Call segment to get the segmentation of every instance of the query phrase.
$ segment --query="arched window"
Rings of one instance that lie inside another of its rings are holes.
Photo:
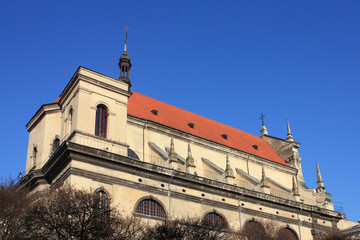
[[[244,236],[258,238],[256,239],[261,239],[261,237],[263,237],[265,233],[265,230],[263,226],[258,222],[254,220],[249,220],[245,225],[243,231],[242,231]]]
[[[152,216],[163,218],[165,218],[166,217],[165,212],[162,206],[156,201],[152,199],[146,199],[144,200],[143,200],[138,204],[136,209],[136,213]]]
[[[286,227],[279,230],[278,235],[281,239],[288,240],[298,240],[298,238],[296,234],[293,230],[288,227]]]
[[[108,195],[105,190],[101,189],[95,191],[95,195],[97,199],[98,203],[98,208],[102,210],[105,210],[109,208],[110,206],[110,200]]]
[[[95,131],[95,135],[98,136],[106,138],[107,128],[107,119],[108,113],[107,108],[103,105],[98,105],[96,110],[96,114]]]
[[[139,156],[135,153],[132,149],[128,148],[128,157],[133,159],[140,160]]]
[[[72,129],[73,112],[73,108],[71,107],[69,111],[66,119],[65,120],[65,137],[66,137],[71,133]]]
[[[203,221],[203,224],[207,226],[214,227],[222,228],[226,227],[226,223],[223,217],[217,213],[215,212],[211,212],[207,214],[206,214]]]
[[[55,137],[54,141],[53,139],[52,148],[52,152],[55,152],[59,146],[60,145],[60,141],[58,137]]]
[[[38,153],[37,147],[34,143],[33,147],[32,156],[31,156],[33,164],[33,167],[36,167],[37,151]]]

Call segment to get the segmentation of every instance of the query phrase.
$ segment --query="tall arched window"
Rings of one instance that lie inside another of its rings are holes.
[[[106,138],[107,130],[107,120],[108,112],[107,108],[103,105],[98,105],[96,110],[96,114],[95,131],[95,135],[98,136]]]
[[[65,121],[66,126],[64,127],[66,128],[65,131],[65,136],[67,136],[71,133],[72,129],[73,112],[73,108],[70,108],[68,115]]]
[[[210,212],[205,215],[203,222],[203,224],[207,226],[214,227],[222,228],[226,227],[226,223],[223,217],[217,213],[215,212]]]
[[[38,150],[36,145],[34,143],[33,147],[32,156],[31,156],[33,164],[33,167],[36,167],[37,154]]]
[[[165,218],[166,217],[165,212],[162,206],[156,201],[152,199],[144,199],[146,200],[142,200],[137,206],[136,209],[136,213],[152,216],[163,218]]]
[[[288,240],[298,240],[298,238],[296,234],[293,230],[288,227],[284,227],[286,228],[282,228],[278,233],[278,235],[281,239]]]
[[[98,208],[102,210],[105,210],[109,208],[110,206],[110,200],[108,195],[106,191],[102,189],[100,189],[95,191],[95,195],[98,202]]]

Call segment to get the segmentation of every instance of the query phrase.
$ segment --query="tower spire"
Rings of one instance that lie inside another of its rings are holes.
[[[286,140],[289,141],[294,142],[294,139],[291,133],[289,122],[288,118],[287,120],[286,118],[287,124],[287,136]]]
[[[124,51],[122,56],[120,57],[119,62],[118,64],[120,69],[120,73],[119,80],[126,83],[131,87],[130,77],[129,74],[130,76],[131,61],[130,57],[128,56],[127,49],[127,41],[128,31],[128,27],[125,27],[126,34],[125,36],[124,47]]]
[[[319,167],[318,163],[316,161],[316,165],[317,179],[317,189],[319,192],[323,192],[325,189],[325,188],[322,178]]]

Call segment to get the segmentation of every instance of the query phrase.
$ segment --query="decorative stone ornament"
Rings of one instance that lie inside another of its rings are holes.
[[[325,188],[322,178],[319,167],[318,163],[316,161],[316,165],[317,179],[317,192],[324,192],[325,190]]]
[[[196,168],[194,158],[192,156],[190,145],[189,143],[188,145],[188,152],[186,160],[186,168],[187,172],[193,174],[195,171],[195,166]]]
[[[269,181],[266,176],[265,173],[264,167],[262,167],[262,178],[260,182],[261,188],[264,193],[270,194],[270,188]]]
[[[234,183],[234,177],[235,179],[234,173],[231,167],[230,168],[230,163],[229,158],[230,157],[226,156],[226,162],[225,177],[227,183],[232,184]]]
[[[175,152],[174,143],[173,139],[171,139],[170,147],[169,158],[169,164],[170,168],[174,168],[176,169],[178,168],[178,164],[177,155]]]

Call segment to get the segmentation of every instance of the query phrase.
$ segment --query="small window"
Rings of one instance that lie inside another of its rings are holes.
[[[252,147],[256,150],[258,150],[258,145],[253,145]]]
[[[190,128],[194,128],[194,123],[188,123],[188,125]]]
[[[136,209],[136,213],[152,216],[163,218],[165,218],[165,212],[163,208],[157,201],[150,199],[144,199],[146,200],[142,200],[138,205]]]
[[[156,116],[158,116],[158,110],[154,109],[150,111],[152,112],[151,113]]]
[[[58,137],[55,137],[54,141],[53,139],[52,148],[52,152],[55,152],[59,146],[60,145],[60,141]]]
[[[206,214],[203,221],[203,224],[207,226],[213,227],[222,228],[226,227],[226,223],[223,217],[217,213],[215,212],[211,212],[207,214]]]
[[[107,122],[108,112],[107,108],[103,105],[98,105],[96,111],[96,116],[95,131],[95,135],[98,136],[105,138],[106,138],[107,130]]]
[[[222,138],[226,140],[228,140],[228,135],[226,134],[224,134],[220,136],[222,137]]]
[[[133,159],[140,160],[139,156],[135,153],[132,149],[128,148],[128,157]]]

